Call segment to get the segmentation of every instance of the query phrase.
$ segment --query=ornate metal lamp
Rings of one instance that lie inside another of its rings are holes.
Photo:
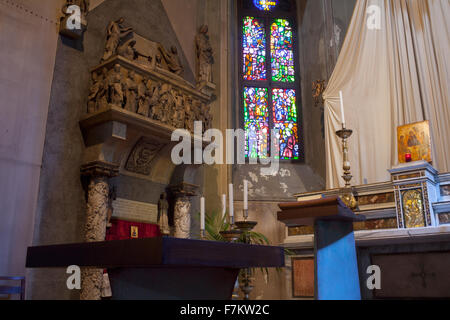
[[[338,137],[342,139],[343,151],[343,166],[344,174],[342,177],[345,182],[345,187],[341,190],[340,195],[342,200],[350,209],[355,210],[357,207],[357,202],[355,197],[350,183],[353,177],[350,170],[351,166],[349,159],[349,155],[348,140],[352,135],[353,131],[349,129],[346,129],[344,124],[342,130],[337,131],[336,134]]]

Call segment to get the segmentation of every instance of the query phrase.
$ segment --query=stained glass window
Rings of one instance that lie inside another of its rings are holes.
[[[245,121],[246,143],[246,153],[249,158],[266,158],[268,155],[268,145],[269,123],[268,92],[268,88],[260,88],[244,87],[244,105]]]
[[[297,119],[296,91],[292,89],[273,89],[272,93],[273,109],[272,107],[274,127],[276,129],[277,139],[279,141],[278,150],[273,150],[279,154],[279,158],[287,160],[292,159],[294,160],[299,159],[298,130]]]
[[[243,74],[244,80],[266,80],[266,40],[264,24],[252,17],[245,17],[243,23],[243,51],[244,59]]]
[[[276,19],[271,28],[271,55],[272,77],[272,81],[289,82],[294,82],[295,80],[294,60],[293,49],[293,33],[289,21],[284,19]]]
[[[295,71],[296,61],[295,48],[296,44],[293,32],[296,27],[295,2],[290,0],[269,1],[257,0],[242,0],[242,10],[246,12],[242,17],[243,28],[242,45],[243,64],[241,82],[241,91],[243,99],[244,119],[244,127],[246,135],[246,157],[251,158],[266,158],[270,156],[284,160],[298,160],[303,158],[300,147],[300,136],[298,120],[298,80]],[[274,129],[277,143],[270,151],[271,129]],[[283,12],[283,19],[278,16],[279,12]]]
[[[268,11],[272,10],[277,4],[278,2],[278,0],[253,0],[254,4],[259,10]]]

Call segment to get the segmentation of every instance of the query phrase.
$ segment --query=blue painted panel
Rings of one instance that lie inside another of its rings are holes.
[[[353,225],[351,222],[334,221],[316,221],[315,229],[316,275],[316,298],[319,300],[361,300],[358,270]]]

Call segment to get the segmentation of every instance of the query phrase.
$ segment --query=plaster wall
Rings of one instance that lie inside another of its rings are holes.
[[[0,59],[1,63],[0,74],[0,215],[0,275],[25,276],[25,259],[27,246],[31,245],[33,234],[34,215],[38,191],[47,116],[56,50],[58,8],[61,0],[49,0],[44,3],[28,0],[0,1]]]

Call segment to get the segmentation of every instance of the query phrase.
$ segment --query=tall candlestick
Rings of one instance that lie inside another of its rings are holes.
[[[345,117],[344,106],[343,95],[342,91],[339,92],[340,96],[341,113],[342,120],[342,124],[345,129],[346,124]]]
[[[248,181],[246,180],[244,180],[244,210],[248,210]]]
[[[227,207],[226,198],[226,194],[223,194],[222,197],[222,218],[224,218],[226,214],[226,205]]]
[[[234,217],[234,205],[233,188],[233,184],[230,184],[229,187],[229,213],[230,217]]]
[[[205,230],[205,198],[203,197],[202,196],[200,200],[201,214],[201,220],[200,218],[201,227],[200,227],[202,231]]]

